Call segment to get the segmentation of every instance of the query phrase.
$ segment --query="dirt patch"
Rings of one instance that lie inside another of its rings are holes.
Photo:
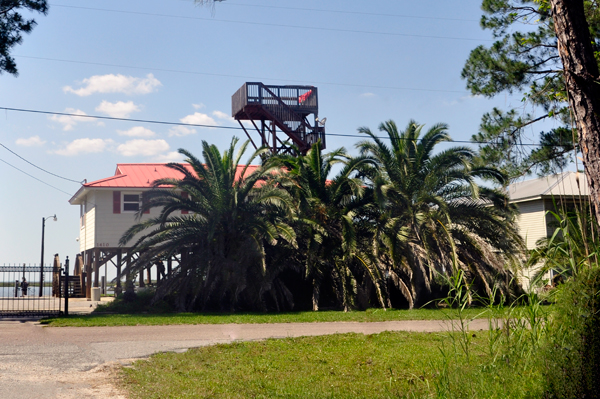
[[[104,364],[87,371],[75,371],[59,372],[54,368],[33,365],[25,366],[21,363],[1,363],[0,368],[0,382],[3,388],[3,396],[18,399],[32,398],[87,399],[103,399],[107,398],[126,399],[127,397],[123,391],[117,387],[118,383],[120,363],[110,363]]]

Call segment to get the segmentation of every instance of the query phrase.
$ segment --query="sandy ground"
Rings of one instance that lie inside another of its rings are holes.
[[[182,352],[190,348],[242,340],[258,340],[272,338],[311,336],[351,332],[370,334],[386,331],[445,331],[449,326],[442,321],[411,321],[364,323],[349,322],[323,323],[241,324],[156,326],[59,328],[45,327],[34,321],[12,321],[2,320],[0,324],[0,390],[2,398],[126,398],[114,384],[119,366],[130,364],[132,360],[147,357],[154,353],[166,351]],[[487,320],[475,320],[469,327],[473,330],[487,329]],[[89,311],[90,302],[80,304],[80,312]]]

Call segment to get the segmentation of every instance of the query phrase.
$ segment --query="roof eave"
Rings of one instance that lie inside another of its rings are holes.
[[[513,199],[509,199],[509,203],[517,203],[535,200],[539,200],[542,199],[542,195],[537,194],[532,196],[519,198]]]
[[[84,195],[88,191],[86,186],[82,185],[69,201],[70,205],[77,205],[81,204],[82,200],[81,200]]]

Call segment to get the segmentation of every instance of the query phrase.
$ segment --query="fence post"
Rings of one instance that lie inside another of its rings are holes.
[[[65,292],[64,296],[65,300],[65,316],[69,316],[68,300],[69,302],[69,259],[67,255],[65,262],[64,268],[65,286]]]

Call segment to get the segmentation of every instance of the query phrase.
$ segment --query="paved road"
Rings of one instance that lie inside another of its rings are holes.
[[[242,340],[323,335],[350,332],[370,334],[386,331],[445,331],[448,327],[443,321],[408,321],[365,323],[348,322],[322,323],[248,324],[155,326],[60,328],[43,327],[36,322],[0,321],[0,387],[1,397],[18,399],[33,398],[122,398],[111,383],[115,363],[128,364],[132,359],[142,358],[161,351],[184,351],[189,348]],[[475,320],[469,327],[474,330],[487,329],[487,320]]]

